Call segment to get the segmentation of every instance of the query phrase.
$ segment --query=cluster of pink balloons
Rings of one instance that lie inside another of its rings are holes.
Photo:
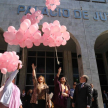
[[[55,22],[49,24],[46,22],[43,23],[42,31],[44,32],[43,37],[42,35],[43,40],[43,44],[44,46],[55,47],[55,46],[59,47],[61,45],[66,45],[67,41],[70,39],[70,35],[69,32],[65,31],[67,30],[66,26],[63,25],[61,26],[59,21],[57,20],[53,21]]]
[[[20,26],[19,30],[16,30],[15,27],[11,26],[8,27],[8,31],[4,32],[4,35],[5,41],[11,45],[20,45],[20,47],[25,48],[23,47],[32,48],[34,43],[35,46],[39,46],[40,45],[41,33],[38,29],[39,29],[39,28],[38,24],[34,18],[36,17],[34,16],[38,16],[37,19],[40,19],[38,20],[39,22],[42,17],[43,18],[42,16],[41,18],[41,11],[36,11],[36,13],[34,8],[31,8],[30,10],[32,14],[32,15],[30,15],[31,17],[28,19],[26,19],[24,18],[21,23]],[[33,17],[31,16],[33,15]]]
[[[16,70],[18,66],[18,63],[20,63],[20,70],[22,67],[22,61],[19,60],[19,56],[17,55],[15,51],[11,52],[7,52],[7,51],[3,53],[0,53],[0,65],[1,73],[6,74],[8,72],[12,72]]]
[[[57,5],[60,5],[60,0],[46,0],[46,6],[47,8],[52,10],[53,11],[56,9]]]
[[[43,19],[43,13],[42,15],[40,10],[36,11],[35,12],[35,8],[31,8],[30,10],[31,14],[29,14],[29,13],[23,16],[21,20],[21,24],[25,19],[29,19],[30,20],[32,25],[36,23],[37,23],[41,22],[39,21]]]

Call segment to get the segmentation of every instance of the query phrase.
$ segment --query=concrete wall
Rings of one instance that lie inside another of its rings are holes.
[[[61,24],[67,26],[68,31],[70,32],[77,41],[79,44],[81,49],[81,53],[83,66],[83,73],[89,76],[90,79],[89,82],[94,84],[94,87],[98,90],[99,96],[99,108],[103,108],[101,93],[100,86],[99,78],[97,68],[95,57],[95,53],[94,48],[95,41],[100,34],[105,31],[108,30],[108,20],[106,21],[104,21],[100,20],[100,16],[99,16],[99,20],[94,20],[93,17],[95,16],[95,12],[98,12],[98,16],[100,13],[101,11],[102,18],[104,18],[103,16],[104,12],[107,14],[106,17],[108,16],[108,2],[106,3],[98,3],[78,1],[66,0],[61,0],[61,5],[58,7],[61,9],[68,9],[70,12],[70,17],[68,18],[64,18],[63,16],[59,17],[60,16],[54,17],[53,17],[45,15],[43,20],[40,23],[41,26],[44,21],[51,22],[52,22],[55,20],[59,20]],[[20,12],[18,16],[17,13],[17,9],[19,5],[23,5],[27,8],[29,5],[32,6],[36,6],[39,8],[37,9],[42,9],[45,5],[45,1],[43,0],[0,0],[0,27],[4,30],[6,31],[8,27],[9,26],[11,25],[16,27],[16,29],[18,29],[20,24],[20,20],[21,18],[24,14],[24,12]],[[81,19],[76,19],[74,15],[74,9],[84,11],[88,11],[88,15],[89,19],[87,20],[81,17]]]

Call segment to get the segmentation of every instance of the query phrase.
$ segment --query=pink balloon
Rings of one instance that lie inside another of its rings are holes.
[[[53,11],[56,9],[56,5],[52,5],[51,8],[52,12]]]
[[[53,4],[57,5],[60,5],[60,2],[56,2]]]
[[[66,45],[66,40],[63,40],[62,45]]]
[[[50,28],[45,28],[44,33],[48,35],[50,35]]]
[[[25,34],[27,39],[27,37],[31,37],[32,34],[28,31],[30,30],[27,30]]]
[[[33,39],[40,39],[41,37],[41,33],[40,32],[36,32],[33,37],[35,38]]]
[[[26,46],[25,41],[24,41],[20,43],[19,44],[21,48],[27,47]]]
[[[49,26],[50,25],[46,22],[43,23],[43,28],[48,28]]]
[[[27,48],[32,48],[33,47],[33,43],[32,43],[28,45],[27,44]]]
[[[9,32],[5,34],[5,38],[9,40],[11,40],[15,39],[15,34],[11,32]]]
[[[28,46],[32,44],[32,42],[28,37],[25,41],[25,44]]]
[[[1,71],[1,73],[6,74],[7,73],[7,69],[6,68],[2,68]]]
[[[13,26],[9,26],[8,29],[9,32],[14,32],[15,31],[15,27]]]
[[[57,25],[51,27],[51,32],[52,34],[60,31],[60,27]]]
[[[34,42],[35,47],[36,46],[39,46],[41,44],[39,43],[41,42],[38,41]]]
[[[41,11],[39,10],[35,12],[35,16],[39,16],[41,13]]]
[[[37,19],[42,20],[43,19],[43,15],[42,14],[38,16]]]
[[[69,32],[64,32],[62,35],[62,36],[65,40],[69,40],[70,39],[70,35]]]
[[[35,11],[35,8],[31,8],[30,11],[32,13],[36,12]]]
[[[25,22],[30,26],[31,25],[31,21],[29,19],[25,19],[24,22]]]
[[[19,30],[16,34],[16,38],[19,40],[21,40],[22,39],[24,34],[20,31]]]
[[[59,27],[60,23],[58,20],[57,21],[56,19],[53,23],[54,25],[58,25]]]
[[[22,22],[20,26],[20,28],[24,31],[26,31],[27,30],[29,26],[28,23],[24,22]]]
[[[66,26],[61,26],[61,32],[65,32],[67,30]]]
[[[38,26],[32,25],[31,25],[29,29],[29,31],[32,35],[33,34],[38,30]]]

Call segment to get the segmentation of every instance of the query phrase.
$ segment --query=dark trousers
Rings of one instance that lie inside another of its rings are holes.
[[[32,104],[32,108],[37,108],[37,104],[33,103]]]
[[[38,103],[37,108],[46,108],[46,100],[38,100]]]

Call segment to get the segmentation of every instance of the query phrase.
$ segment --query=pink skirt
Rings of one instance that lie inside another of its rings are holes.
[[[5,106],[1,103],[0,104],[0,108],[10,108]]]

